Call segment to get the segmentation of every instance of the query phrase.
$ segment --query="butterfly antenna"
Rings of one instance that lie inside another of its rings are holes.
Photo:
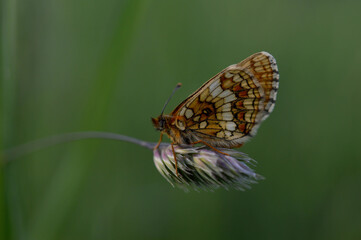
[[[182,85],[181,83],[178,83],[174,89],[172,93],[166,102],[162,110],[161,115],[162,116],[164,111],[170,100],[175,93]]]

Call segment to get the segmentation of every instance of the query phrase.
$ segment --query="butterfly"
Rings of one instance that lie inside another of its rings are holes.
[[[156,148],[157,148],[162,140],[163,133],[168,135],[172,142],[172,146],[175,144],[191,144],[202,143],[216,150],[215,147],[232,148],[236,148],[241,146],[248,140],[255,135],[262,121],[264,121],[274,109],[279,83],[279,73],[275,58],[270,54],[266,52],[260,52],[252,55],[239,63],[231,65],[220,72],[206,82],[196,91],[187,98],[180,104],[168,115],[163,115],[164,109],[170,99],[166,103],[161,114],[158,118],[152,118],[152,122],[155,128],[161,132],[160,139]],[[177,170],[177,163],[175,154],[173,150],[176,167]],[[175,91],[181,85],[178,85],[172,95]]]

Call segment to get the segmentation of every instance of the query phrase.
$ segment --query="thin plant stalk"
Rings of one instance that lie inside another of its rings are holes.
[[[122,141],[136,144],[145,148],[152,149],[155,147],[156,143],[147,142],[134,138],[127,136],[114,133],[106,132],[88,131],[90,132],[81,132],[67,133],[48,137],[26,143],[3,151],[2,155],[2,159],[3,163],[7,163],[18,158],[31,153],[45,148],[64,143],[86,139],[104,139]]]

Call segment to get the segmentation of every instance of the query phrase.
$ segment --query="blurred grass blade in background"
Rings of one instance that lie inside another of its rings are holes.
[[[99,66],[92,81],[94,83],[83,111],[84,120],[80,121],[84,123],[83,127],[87,129],[102,128],[106,121],[108,116],[109,101],[116,92],[114,91],[117,84],[117,77],[123,69],[123,65],[128,52],[132,45],[132,40],[140,17],[143,0],[126,1],[120,12],[113,35],[105,46],[104,54],[100,59]],[[81,149],[77,148],[70,151],[59,168],[47,192],[38,207],[31,222],[30,231],[30,236],[34,239],[54,239],[62,223],[75,203],[78,196],[78,191],[83,183],[88,172],[88,167],[94,159],[94,154],[98,146],[94,144],[91,148],[87,147]],[[52,217],[56,214],[56,218]],[[43,226],[46,222],[46,227]]]
[[[0,3],[1,18],[0,47],[0,53],[1,57],[0,62],[0,121],[1,125],[0,134],[0,148],[2,149],[10,147],[13,144],[16,137],[16,132],[14,122],[14,112],[15,108],[17,80],[16,77],[17,31],[17,14],[18,0],[5,0]],[[26,236],[23,230],[23,215],[18,198],[18,194],[19,189],[16,180],[10,181],[15,171],[14,167],[6,166],[0,162],[0,239],[9,239],[13,238],[22,239]]]

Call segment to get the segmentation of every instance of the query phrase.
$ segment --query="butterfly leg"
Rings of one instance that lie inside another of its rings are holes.
[[[171,146],[175,162],[175,168],[176,176],[179,177],[178,171],[177,166],[178,168],[177,161],[177,160],[174,148],[174,144],[172,141]]]
[[[200,143],[201,143],[209,147],[215,151],[221,154],[229,156],[229,154],[225,153],[221,151],[220,151],[212,146],[206,142],[203,141],[203,140],[199,140],[197,141],[192,143],[192,145],[194,145]]]
[[[157,144],[154,148],[154,150],[158,149],[158,148],[160,145],[162,141],[163,134],[161,131],[160,138]]]

